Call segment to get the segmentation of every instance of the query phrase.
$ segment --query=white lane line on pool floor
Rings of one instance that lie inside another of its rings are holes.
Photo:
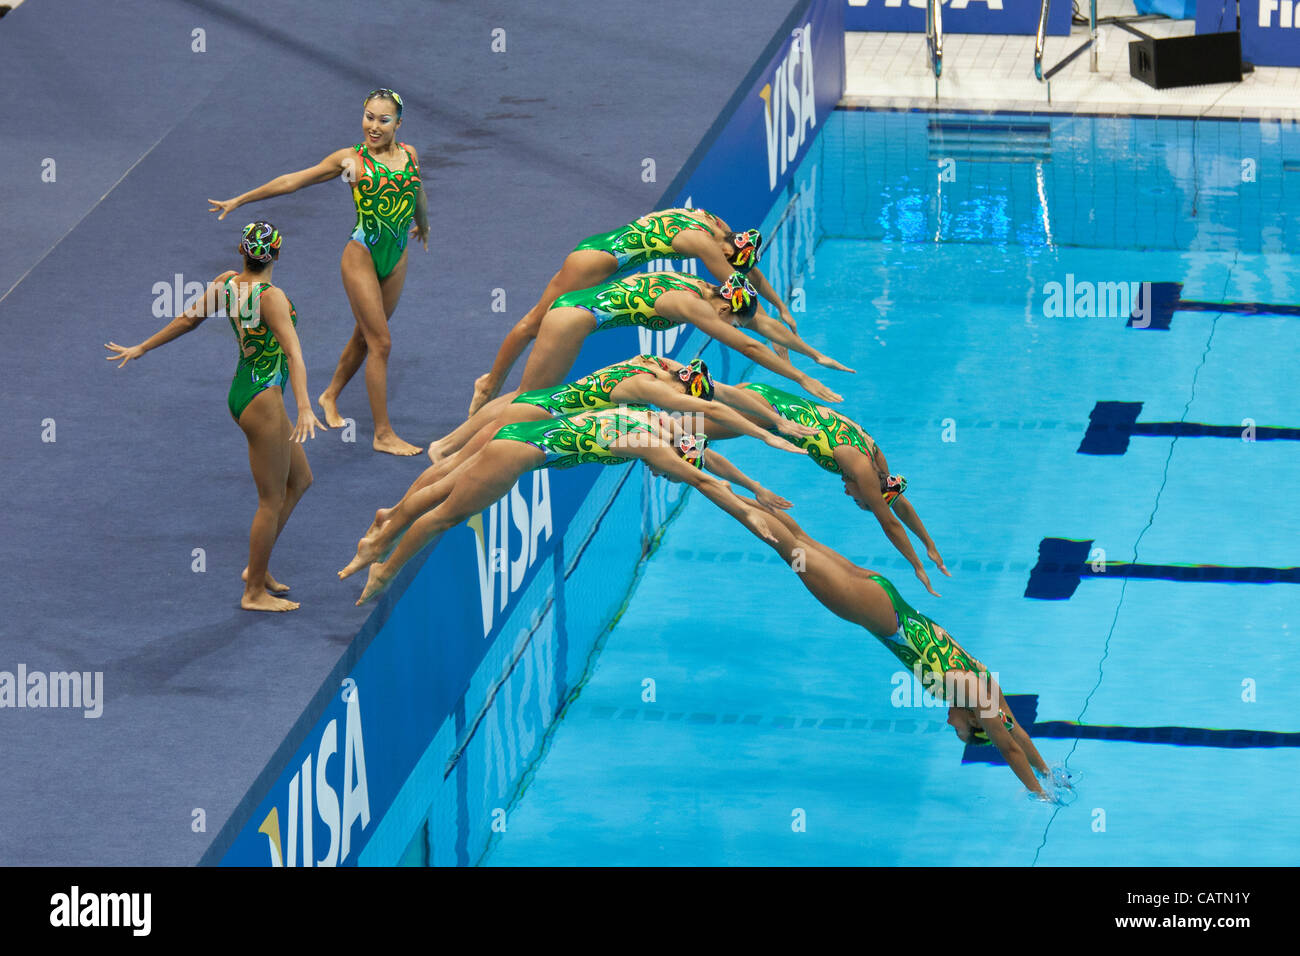
[[[1108,657],[1110,643],[1122,609],[1125,595],[1130,578],[1125,575],[1112,620],[1098,665],[1098,677],[1094,686],[1087,696],[1075,724],[1082,724],[1091,701],[1104,679],[1104,665]],[[1138,564],[1140,542],[1154,522],[1161,497],[1166,486],[1172,457],[1180,436],[1175,434],[1170,443],[1159,487],[1147,522],[1134,542],[1132,564]],[[1214,316],[1201,359],[1194,372],[1189,395],[1179,422],[1186,422],[1195,398],[1196,386],[1200,372],[1206,364],[1217,328],[1217,323],[1224,313],[1220,312]],[[1054,809],[1044,828],[1042,840],[1035,852],[1031,866],[1035,866],[1046,843],[1051,826],[1062,808],[1058,805]],[[1227,292],[1231,282],[1232,271],[1238,261],[1238,254],[1234,254],[1232,262],[1228,266],[1224,287],[1220,300],[1226,301]],[[1079,744],[1080,739],[1076,738],[1062,764],[1067,767]]]

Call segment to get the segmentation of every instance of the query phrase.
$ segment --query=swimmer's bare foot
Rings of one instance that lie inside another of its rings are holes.
[[[485,373],[476,380],[474,394],[470,404],[467,417],[472,417],[480,408],[494,397],[498,387],[494,387],[490,379],[490,373]]]
[[[265,574],[265,590],[271,593],[284,593],[290,590],[290,586],[277,581],[268,570]],[[248,579],[248,569],[246,566],[241,575],[241,580],[246,583]]]
[[[346,420],[338,413],[336,405],[336,397],[326,392],[319,395],[318,402],[324,413],[326,425],[331,428],[340,428],[346,426]]]
[[[370,567],[368,579],[361,596],[356,603],[358,607],[375,599],[386,589],[390,580],[382,575],[380,563],[373,563]]]
[[[382,434],[376,434],[373,443],[374,450],[400,456],[412,456],[420,453],[422,449],[401,439],[394,432],[390,431]]]
[[[263,591],[250,594],[246,591],[241,600],[241,608],[247,610],[277,612],[296,610],[300,607],[300,603],[273,596]]]
[[[367,565],[382,559],[382,548],[380,544],[378,531],[362,538],[358,543],[355,557],[338,574],[340,580],[345,579]]]
[[[430,443],[427,454],[432,464],[436,464],[447,457],[447,453],[442,450],[442,440],[438,440]]]

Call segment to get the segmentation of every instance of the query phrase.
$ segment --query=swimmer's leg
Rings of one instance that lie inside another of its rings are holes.
[[[584,309],[573,307],[553,309],[547,313],[541,325],[537,340],[526,364],[520,385],[522,391],[557,385],[563,382],[571,370],[586,338],[598,325],[591,312]]]
[[[258,493],[258,506],[250,529],[248,558],[241,607],[247,610],[270,611],[296,610],[300,604],[268,594],[267,570],[271,552],[277,536],[291,467],[290,438],[292,430],[286,414],[279,386],[265,389],[254,397],[242,411],[237,423],[247,438],[250,467]]]
[[[559,295],[600,284],[617,270],[618,260],[610,253],[592,249],[573,251],[567,256],[561,268],[552,278],[538,301],[507,335],[500,348],[491,370],[476,381],[474,395],[468,412],[471,416],[500,390],[515,363],[528,345],[538,334],[544,317]]]
[[[447,498],[431,511],[421,516],[411,524],[393,552],[385,561],[371,563],[367,582],[357,605],[361,605],[378,596],[409,559],[427,546],[437,541],[446,531],[492,504],[508,492],[520,475],[517,452],[513,449],[502,450],[489,447],[471,461]],[[516,446],[520,443],[502,441],[499,445]]]
[[[485,403],[463,423],[447,435],[431,443],[428,452],[431,461],[436,463],[459,449],[481,429],[488,425],[510,405],[518,394],[518,389]]]

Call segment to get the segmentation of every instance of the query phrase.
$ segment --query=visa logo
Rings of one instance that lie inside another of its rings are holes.
[[[758,92],[765,105],[765,127],[770,191],[775,189],[779,175],[784,174],[807,138],[807,132],[815,127],[814,70],[811,39],[811,22],[797,30],[789,51],[777,66],[773,79]]]
[[[288,786],[284,836],[288,842],[282,842],[279,806],[273,806],[257,831],[268,838],[271,865],[276,867],[313,866],[334,866],[347,862],[352,848],[352,830],[359,820],[363,833],[371,821],[358,687],[352,678],[343,681],[342,698],[346,705],[342,754],[334,762],[335,767],[342,761],[341,794],[329,780],[330,759],[338,753],[338,719],[331,719],[323,730],[316,750],[315,771],[313,775],[313,756],[309,752]],[[324,824],[329,834],[329,843],[322,858],[315,857],[314,832],[317,818]]]
[[[548,470],[541,469],[531,472],[531,499],[525,499],[520,487],[523,478],[516,482],[508,493],[483,512],[472,517],[466,523],[474,532],[475,538],[484,638],[491,630],[496,612],[504,610],[510,596],[518,590],[528,570],[537,559],[539,540],[543,534],[548,542],[553,532]],[[513,524],[519,554],[511,556],[510,526]],[[499,591],[498,601],[492,600]]]

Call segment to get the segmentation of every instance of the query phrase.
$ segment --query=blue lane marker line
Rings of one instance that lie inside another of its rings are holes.
[[[1213,425],[1182,421],[1138,422],[1137,418],[1143,407],[1143,402],[1098,401],[1090,413],[1088,426],[1077,452],[1090,455],[1122,455],[1127,451],[1130,438],[1134,436],[1219,437],[1242,440],[1244,427],[1240,425]],[[1300,428],[1264,426],[1255,426],[1253,437],[1255,441],[1285,440],[1300,440]]]
[[[1250,302],[1225,302],[1219,303],[1181,299],[1182,283],[1172,282],[1150,282],[1139,285],[1139,293],[1126,326],[1145,331],[1169,331],[1174,313],[1178,311],[1190,312],[1194,311],[1230,314],[1259,315],[1300,316],[1300,305]],[[1147,288],[1150,292],[1150,303],[1146,302]]]
[[[1157,727],[1138,727],[1111,725],[1089,725],[1066,721],[1036,722],[1038,695],[1006,695],[1006,699],[1017,719],[1032,738],[1071,739],[1091,739],[1232,749],[1255,748],[1300,747],[1300,732],[1282,732],[1173,726]],[[995,746],[967,744],[964,749],[962,763],[980,763],[1006,765]]]
[[[1059,538],[1044,538],[1040,543],[1038,561],[1031,570],[1024,597],[1042,600],[1066,600],[1072,596],[1083,578],[1164,580],[1195,583],[1225,583],[1244,584],[1300,583],[1300,567],[1248,567],[1178,564],[1142,564],[1119,562],[1089,562],[1094,540],[1078,540]]]

